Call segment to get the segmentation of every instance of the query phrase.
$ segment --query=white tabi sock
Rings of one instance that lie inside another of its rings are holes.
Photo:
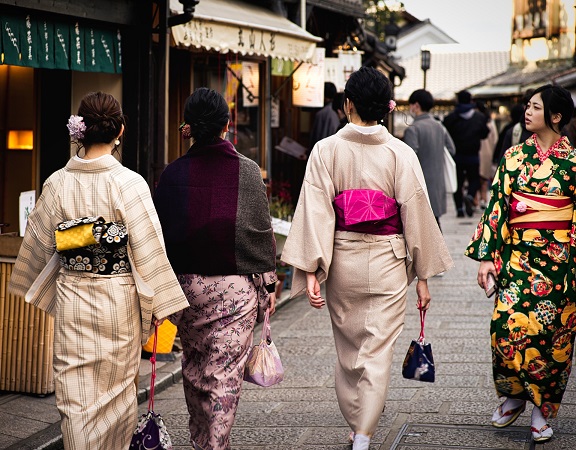
[[[355,434],[354,439],[354,441],[352,449],[355,450],[368,450],[369,448],[370,441],[370,437],[362,434]]]

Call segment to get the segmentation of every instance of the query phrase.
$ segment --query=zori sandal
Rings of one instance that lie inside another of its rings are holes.
[[[511,409],[503,413],[503,409],[504,401],[497,409],[494,414],[492,418],[492,426],[499,428],[503,428],[508,426],[515,422],[520,415],[525,411],[526,405],[526,401],[516,408]]]
[[[553,432],[552,428],[547,424],[546,424],[539,430],[534,427],[531,427],[532,436],[534,441],[538,443],[541,443],[549,441],[552,438]]]

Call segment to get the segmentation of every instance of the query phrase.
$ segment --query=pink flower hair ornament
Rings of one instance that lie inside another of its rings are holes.
[[[396,107],[396,102],[394,100],[390,100],[389,103],[389,111],[392,112]]]
[[[179,127],[183,139],[191,139],[191,136],[190,125],[183,122]]]
[[[84,138],[84,133],[86,130],[86,126],[83,120],[82,116],[75,115],[71,115],[68,121],[67,127],[69,131],[70,136],[75,140],[79,140]]]

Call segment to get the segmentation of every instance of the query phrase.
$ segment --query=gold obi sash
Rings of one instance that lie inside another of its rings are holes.
[[[512,192],[509,213],[509,224],[511,228],[551,229],[558,230],[567,230],[571,229],[573,213],[573,205],[571,197],[561,196],[550,196],[520,192]]]

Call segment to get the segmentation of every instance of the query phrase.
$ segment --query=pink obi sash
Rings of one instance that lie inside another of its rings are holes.
[[[354,189],[343,191],[334,198],[334,207],[336,215],[336,230],[381,235],[401,234],[403,230],[399,212],[399,208],[395,199],[387,196],[382,191],[363,189]]]
[[[512,192],[509,213],[509,224],[511,228],[545,229],[564,230],[568,230],[572,228],[573,205],[571,197],[561,196],[550,196],[520,192]]]

